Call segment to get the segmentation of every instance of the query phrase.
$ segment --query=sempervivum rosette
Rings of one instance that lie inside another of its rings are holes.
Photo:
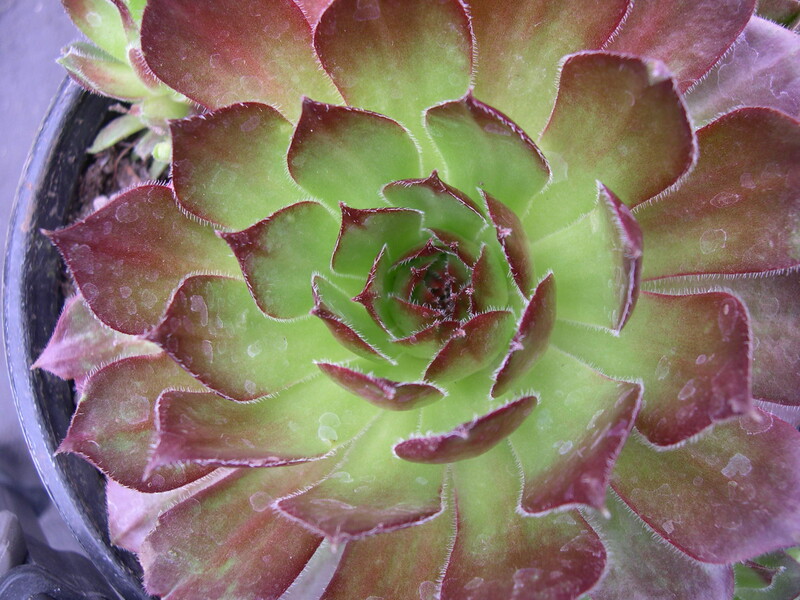
[[[797,34],[753,14],[753,1],[678,2],[636,1],[342,0],[294,3],[288,0],[150,0],[143,19],[142,44],[148,65],[160,79],[210,111],[173,124],[172,183],[132,188],[83,221],[51,234],[79,288],[39,365],[78,381],[81,399],[62,450],[80,453],[108,474],[111,539],[139,554],[149,592],[168,598],[278,598],[297,580],[325,539],[340,550],[340,561],[321,598],[336,599],[733,598],[733,564],[742,563],[740,598],[794,597],[799,567],[783,550],[800,543],[800,436],[797,432],[800,342],[800,109]],[[794,5],[777,1],[765,7],[788,21]]]

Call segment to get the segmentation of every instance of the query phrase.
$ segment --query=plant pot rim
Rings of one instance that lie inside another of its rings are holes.
[[[74,455],[54,455],[72,408],[54,407],[55,400],[67,405],[72,394],[71,385],[39,370],[31,371],[30,366],[38,355],[51,332],[63,301],[60,257],[40,232],[40,228],[51,229],[64,225],[74,209],[77,184],[85,162],[85,151],[93,140],[112,101],[89,94],[66,78],[58,91],[40,128],[28,158],[17,190],[7,238],[3,282],[3,322],[4,342],[12,394],[25,439],[39,475],[59,512],[96,567],[121,597],[131,600],[144,600],[150,598],[143,590],[134,555],[110,545],[103,516],[106,506],[101,502],[103,485],[95,469]],[[85,483],[96,496],[83,494]],[[39,268],[43,264],[51,269]]]

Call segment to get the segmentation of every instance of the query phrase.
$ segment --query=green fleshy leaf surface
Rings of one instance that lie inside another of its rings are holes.
[[[173,142],[173,181],[180,204],[190,212],[201,218],[234,230],[245,229],[279,209],[300,199],[303,195],[286,172],[285,156],[290,142],[292,126],[279,112],[272,107],[256,103],[244,103],[223,108],[213,112],[171,123]]]
[[[93,92],[125,101],[137,101],[148,95],[149,91],[146,85],[141,81],[128,63],[117,59],[90,44],[82,42],[76,42],[67,47],[63,55],[58,61],[72,76],[80,85]]]
[[[355,108],[318,103],[305,98],[301,117],[293,136],[288,156],[288,167],[293,177],[303,188],[324,201],[327,206],[334,210],[340,202],[356,208],[371,208],[385,204],[379,194],[380,189],[389,181],[420,176],[420,158],[413,140],[402,126],[387,117]]]
[[[302,571],[323,539],[280,516],[271,504],[277,497],[294,492],[325,473],[332,466],[324,461],[289,467],[237,470],[227,477],[178,504],[160,516],[156,528],[146,539],[139,557],[145,569],[145,587],[149,594],[157,594],[169,600],[195,600],[199,598],[260,598],[264,600],[277,600]]]
[[[636,221],[625,206],[604,186],[600,185],[594,209],[566,228],[531,244],[530,253],[534,258],[537,277],[541,278],[553,271],[558,286],[557,313],[560,319],[575,321],[615,330],[620,330],[630,315],[638,295],[639,277],[642,254],[642,235]]]
[[[197,465],[183,465],[163,467],[153,470],[148,469],[149,452],[156,440],[155,408],[156,400],[163,390],[176,387],[199,391],[206,389],[164,354],[125,358],[98,371],[86,384],[66,437],[59,446],[59,451],[80,454],[117,482],[143,492],[159,492],[179,487],[208,473],[212,468]]]
[[[320,376],[308,381],[297,384],[270,397],[247,403],[240,403],[209,393],[169,392],[161,396],[157,407],[159,436],[151,464],[165,464],[184,461],[216,465],[267,466],[315,459],[327,454],[335,447],[352,439],[379,413],[377,409],[341,389],[326,377]]]
[[[249,288],[260,309],[269,316],[285,319],[299,317],[308,313],[314,305],[312,290],[312,275],[316,273],[330,273],[331,254],[338,236],[339,223],[322,205],[312,202],[302,202],[285,207],[243,232],[222,234],[239,261]]]
[[[595,367],[607,376],[630,381],[641,380],[644,385],[643,406],[635,425],[652,442],[659,445],[676,444],[698,434],[713,424],[752,411],[750,383],[749,329],[746,309],[736,297],[726,293],[712,293],[682,296],[671,296],[642,293],[632,318],[618,336],[565,321],[558,321],[552,335],[552,343]]]
[[[62,4],[75,25],[93,42],[108,54],[123,62],[127,62],[127,50],[128,42],[119,8],[113,0],[62,0]]]
[[[456,0],[444,0],[439,2],[382,0],[366,3],[356,0],[338,0],[324,13],[315,31],[315,46],[323,65],[348,103],[390,116],[409,128],[423,146],[429,144],[422,123],[423,111],[432,105],[463,96],[469,85],[472,66],[472,40],[470,23],[464,6]]]
[[[552,347],[517,385],[535,390],[539,398],[539,404],[530,417],[509,438],[519,459],[524,477],[524,484],[520,505],[523,510],[534,514],[581,504],[600,509],[604,507],[606,491],[616,457],[625,443],[639,409],[641,385],[609,379],[566,354]]]
[[[491,451],[475,459],[457,462],[453,467],[457,530],[454,546],[443,580],[441,599],[447,600],[512,598],[514,590],[521,589],[529,596],[563,600],[575,598],[593,586],[604,572],[606,556],[602,543],[576,511],[542,517],[524,517],[514,511],[521,481],[515,457],[507,444],[500,444]]]
[[[87,153],[97,153],[110,147],[147,127],[140,117],[130,114],[126,114],[114,119],[102,128],[95,138],[91,147],[87,149]]]
[[[412,412],[384,412],[364,434],[354,441],[332,474],[326,479],[300,494],[280,501],[278,507],[287,515],[303,523],[312,530],[336,541],[343,541],[390,531],[428,520],[443,511],[442,494],[444,467],[437,465],[424,465],[401,460],[392,453],[391,447],[394,442],[415,430],[418,417]]]
[[[518,214],[524,214],[533,195],[540,191],[549,179],[549,168],[542,154],[525,132],[503,114],[468,94],[462,99],[433,107],[426,112],[426,128],[444,159],[448,181],[480,203],[477,188],[483,189],[500,200]]]
[[[475,80],[475,95],[508,115],[532,136],[536,136],[544,126],[551,111],[557,90],[555,83],[562,57],[573,52],[601,48],[627,13],[629,1],[625,0],[562,0],[558,2],[547,0],[470,0],[469,5],[473,20],[477,49],[477,64]]]
[[[317,359],[340,360],[351,357],[348,352],[332,339],[321,320],[310,317],[294,321],[277,321],[262,314],[243,282],[222,277],[197,276],[186,279],[175,294],[162,322],[147,336],[163,348],[179,363],[210,388],[227,397],[244,401],[275,393],[316,374],[317,370],[312,361]]]

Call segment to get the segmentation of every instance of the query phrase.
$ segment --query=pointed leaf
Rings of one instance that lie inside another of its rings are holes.
[[[458,327],[452,337],[436,355],[425,372],[425,378],[432,381],[450,381],[463,378],[492,363],[504,346],[508,344],[513,326],[513,315],[507,311],[493,311],[478,315]]]
[[[508,390],[513,381],[528,372],[531,367],[546,350],[550,335],[555,321],[556,299],[556,291],[554,277],[550,274],[540,282],[530,299],[517,326],[517,330],[512,339],[508,353],[495,377],[495,382],[492,388],[492,397],[499,397]]]
[[[445,464],[478,456],[488,451],[506,438],[521,426],[536,405],[537,399],[531,395],[509,403],[469,422],[460,425],[450,432],[444,434],[413,437],[394,446],[394,452],[399,457],[412,462],[436,464]]]
[[[356,208],[371,208],[383,203],[378,192],[389,181],[419,176],[420,170],[419,155],[416,146],[406,130],[396,121],[378,114],[350,107],[323,104],[306,98],[303,102],[303,110],[292,139],[288,155],[288,167],[292,176],[301,186],[333,208],[343,201]]]
[[[309,381],[298,384],[273,396],[250,403],[238,403],[211,393],[165,392],[158,400],[158,443],[154,450],[151,465],[158,465],[189,461],[194,463],[218,465],[271,466],[321,458],[337,445],[348,441],[360,432],[377,413],[375,409],[357,402],[348,394],[322,376]]]
[[[123,4],[117,0],[62,0],[62,4],[73,22],[83,34],[110,55],[122,61],[126,59],[128,42],[125,33],[122,11],[127,12]]]
[[[416,210],[395,208],[356,209],[341,203],[342,224],[332,261],[332,266],[337,272],[366,278],[375,258],[384,246],[386,246],[387,261],[393,263],[413,248],[423,245],[428,236],[422,230],[422,213]]]
[[[481,190],[481,195],[487,207],[487,211],[496,231],[496,236],[505,253],[511,273],[521,293],[527,298],[532,291],[533,281],[533,262],[530,255],[528,240],[523,226],[516,214],[509,207],[495,199]]]
[[[522,510],[534,514],[581,504],[600,509],[604,506],[607,488],[615,460],[629,435],[638,412],[642,389],[640,385],[608,378],[552,347],[519,383],[537,391],[541,397],[539,405],[531,416],[510,438],[522,468],[524,483],[520,504]]]
[[[247,284],[259,308],[266,314],[276,318],[289,319],[307,314],[314,304],[311,282],[313,273],[329,271],[330,258],[337,238],[339,226],[330,213],[320,204],[307,201],[287,206],[242,232],[221,234],[238,259]]]
[[[295,0],[298,5],[302,8],[310,25],[315,27],[326,8],[331,4],[332,0]]]
[[[508,298],[508,288],[511,283],[508,271],[504,266],[504,261],[499,259],[489,246],[484,245],[481,249],[478,259],[473,267],[471,275],[471,285],[473,289],[472,304],[472,309],[474,313],[484,312],[493,307],[506,305]]]
[[[332,380],[346,390],[363,398],[369,402],[381,408],[389,410],[407,410],[416,409],[434,402],[443,397],[443,392],[438,388],[430,384],[419,382],[398,382],[353,370],[344,366],[327,363],[318,363],[317,366]]]
[[[642,228],[647,249],[643,264],[643,276],[649,278],[695,273],[743,273],[775,270],[800,265],[800,205],[797,201],[797,191],[800,187],[800,123],[774,110],[747,107],[726,115],[698,132],[700,156],[696,167],[680,187],[636,211],[636,217]]]
[[[751,408],[749,353],[750,339],[746,307],[731,294],[717,292],[696,295],[672,296],[643,293],[629,323],[619,336],[561,321],[557,322],[552,337],[552,343],[596,367],[608,376],[628,380],[641,379],[644,385],[643,406],[635,425],[652,442],[659,445],[677,444],[699,433],[715,423],[749,412]]]
[[[571,600],[579,597],[596,583],[604,571],[606,556],[601,542],[576,511],[543,517],[524,517],[515,512],[519,486],[518,468],[513,455],[507,445],[503,444],[476,459],[458,462],[454,467],[454,481],[457,517],[457,530],[453,550],[443,579],[441,600],[495,600],[501,598],[550,598],[554,600]]]
[[[122,62],[89,44],[81,42],[76,42],[67,47],[58,62],[65,67],[76,82],[88,90],[125,101],[134,101],[139,100],[148,95],[148,89],[136,75],[127,62]]]
[[[453,512],[449,508],[445,513],[423,523],[386,535],[380,535],[349,542],[336,571],[321,600],[352,600],[358,598],[390,598],[394,600],[429,600],[435,597],[437,580],[450,552],[449,544],[453,531]]]
[[[201,218],[235,230],[243,229],[266,217],[274,211],[299,199],[302,195],[286,172],[285,158],[292,131],[291,124],[272,107],[256,103],[241,103],[191,118],[171,122],[173,145],[173,182],[179,202],[185,209]]]
[[[65,301],[64,308],[47,345],[31,368],[42,368],[65,380],[74,379],[78,386],[82,386],[87,376],[102,366],[128,356],[152,354],[160,351],[158,347],[142,339],[119,333],[102,324],[94,315],[80,296],[73,296]]]
[[[217,108],[238,102],[256,101],[280,107],[284,115],[293,120],[299,115],[301,94],[309,94],[321,100],[335,102],[337,98],[330,81],[321,71],[313,51],[311,29],[301,9],[292,0],[218,0],[214,2],[197,2],[193,0],[149,0],[144,14],[142,26],[142,46],[148,64],[155,74],[168,85],[208,108]]]
[[[443,345],[451,339],[454,333],[460,329],[460,322],[451,320],[440,322],[406,337],[393,340],[407,352],[417,357],[427,359],[441,349]]]
[[[376,0],[367,3],[357,0],[335,0],[322,16],[315,32],[315,46],[323,65],[348,103],[384,114],[396,119],[415,133],[422,129],[421,116],[425,109],[444,100],[461,97],[468,88],[472,65],[472,43],[470,22],[463,5],[456,0],[445,0],[433,3],[422,0]],[[387,93],[387,90],[403,90],[402,94]]]
[[[104,126],[96,136],[91,146],[87,150],[88,154],[98,153],[112,146],[145,128],[145,124],[140,116],[131,114],[125,114],[114,119]]]
[[[587,518],[604,543],[608,551],[615,559],[609,563],[609,570],[591,594],[592,600],[617,600],[621,598],[641,599],[672,598],[692,598],[708,600],[731,600],[735,588],[731,566],[711,565],[697,561],[678,551],[654,535],[644,523],[631,513],[615,494],[611,493],[606,505],[611,517],[605,518],[587,512]]]
[[[711,121],[721,114],[742,106],[763,106],[778,109],[795,118],[800,118],[800,43],[797,34],[758,17],[753,17],[731,49],[714,67],[703,80],[690,90],[685,98],[692,118],[697,125],[703,125]]]
[[[524,213],[531,199],[549,180],[549,167],[539,149],[523,130],[502,113],[476,99],[469,93],[462,99],[439,105],[428,110],[426,114],[426,128],[443,157],[447,168],[448,179],[454,186],[475,197],[477,188],[481,188],[500,200],[513,211],[520,214]]]
[[[186,279],[175,294],[162,322],[148,334],[148,339],[157,343],[198,379],[224,396],[244,401],[275,393],[317,373],[312,360],[334,356],[344,359],[347,353],[333,341],[319,320],[311,318],[288,322],[267,318],[259,311],[243,282],[220,277],[198,276]]]
[[[337,341],[352,352],[361,356],[374,359],[381,358],[390,362],[394,360],[385,353],[389,348],[385,333],[373,320],[363,306],[352,300],[337,287],[323,277],[318,275],[313,278],[312,287],[315,304],[311,314],[322,320]]]
[[[624,23],[606,48],[612,51],[658,59],[664,62],[676,77],[680,91],[684,92],[705,74],[730,47],[750,20],[756,0],[679,0],[668,2],[657,0],[636,0]]]
[[[752,416],[743,416],[731,422],[717,425],[705,437],[679,448],[658,452],[631,437],[619,457],[612,481],[613,487],[625,502],[651,527],[681,550],[703,562],[731,563],[797,543],[800,528],[800,432],[767,412],[758,411]],[[682,502],[672,502],[678,496]]]
[[[301,494],[281,500],[278,504],[279,509],[292,518],[300,521],[307,527],[336,541],[343,541],[391,531],[426,521],[443,511],[441,495],[444,471],[442,466],[416,464],[401,460],[392,453],[391,446],[396,439],[406,435],[415,429],[417,418],[412,412],[382,413],[370,429],[353,443],[332,475]]]
[[[661,192],[676,182],[693,163],[695,151],[693,133],[682,101],[673,81],[661,63],[601,52],[574,54],[566,60],[561,72],[558,96],[552,115],[540,140],[540,145],[553,164],[557,157],[569,170],[570,178],[600,180],[628,206],[634,206]],[[544,214],[541,203],[534,210],[538,216]]]
[[[638,224],[628,209],[603,185],[599,183],[595,208],[570,226],[531,245],[530,253],[536,257],[537,276],[541,277],[552,270],[558,283],[558,317],[619,331],[624,326],[631,314],[638,298],[642,253],[642,234]]]
[[[117,482],[144,492],[159,492],[179,487],[210,472],[212,468],[198,465],[181,465],[158,468],[145,475],[150,451],[156,440],[155,407],[156,400],[163,390],[176,387],[201,391],[203,387],[164,354],[153,356],[142,356],[123,359],[100,370],[88,381],[66,436],[59,448],[60,452],[73,452],[81,455]]]
[[[186,274],[216,272],[237,276],[238,266],[223,241],[217,238],[212,229],[184,216],[176,204],[171,189],[160,185],[145,185],[123,193],[101,209],[82,220],[64,229],[49,233],[49,237],[59,249],[84,298],[100,320],[119,331],[130,334],[141,334],[157,324],[174,289]]]
[[[476,96],[508,115],[532,136],[537,135],[544,126],[550,113],[557,89],[554,85],[562,57],[576,51],[601,48],[615,30],[626,14],[629,4],[628,0],[592,0],[588,2],[536,0],[509,0],[499,3],[494,0],[471,0],[469,4],[475,32],[477,51]]]
[[[149,594],[157,594],[172,600],[194,600],[198,598],[259,598],[265,600],[277,600],[302,571],[322,540],[295,524],[281,517],[271,504],[276,497],[293,492],[319,476],[326,463],[317,462],[285,468],[257,469],[241,469],[180,503],[159,518],[157,527],[146,539],[139,557],[145,569],[145,587]]]
[[[467,239],[475,239],[486,226],[486,222],[473,202],[456,189],[445,184],[434,170],[432,175],[426,179],[396,181],[383,188],[383,194],[392,206],[418,210],[422,213],[425,227],[435,230],[442,230]]]

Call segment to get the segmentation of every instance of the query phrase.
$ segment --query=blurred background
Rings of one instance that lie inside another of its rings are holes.
[[[62,47],[80,35],[66,16],[59,0],[0,0],[0,235],[4,247],[16,188],[37,130],[60,83],[65,78],[65,72],[55,61]],[[27,536],[44,534],[46,543],[54,549],[80,551],[72,536],[48,500],[29,455],[17,420],[3,356],[0,372],[0,511],[5,507],[20,505],[19,498],[31,511],[18,515]],[[0,518],[0,569],[3,551],[4,520]],[[37,524],[40,531],[32,531]]]

